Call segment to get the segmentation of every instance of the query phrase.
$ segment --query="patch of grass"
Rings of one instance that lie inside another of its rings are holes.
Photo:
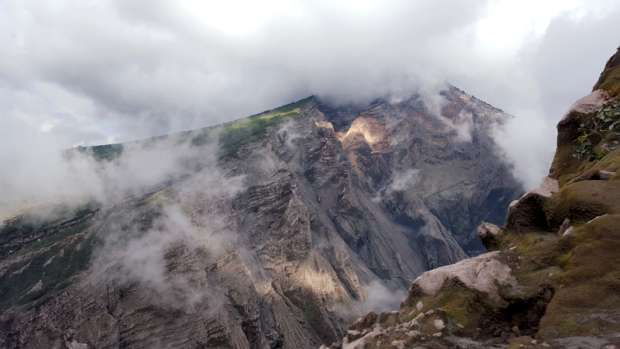
[[[262,115],[263,116],[252,117],[242,120],[226,124],[224,124],[219,140],[221,147],[221,155],[231,157],[236,156],[238,149],[242,146],[266,138],[266,131],[267,127],[274,126],[289,120],[299,113],[295,111],[289,111],[285,113],[278,113]]]
[[[5,222],[0,228],[0,254],[6,254],[10,250],[14,250],[20,246],[6,246],[8,242],[21,239],[45,230],[53,228],[56,229],[58,224],[64,221],[78,219],[97,211],[101,206],[95,202],[91,202],[76,206],[64,204],[58,204],[51,207],[47,207],[41,208],[28,214],[22,215]]]
[[[98,160],[110,158],[121,155],[123,151],[123,144],[109,144],[107,145],[103,145],[95,146],[91,147],[93,153],[93,157]]]
[[[315,303],[311,301],[304,301],[302,305],[299,307],[311,327],[316,328],[320,327],[319,324],[321,320],[321,315]]]
[[[137,206],[148,205],[148,204],[161,206],[167,203],[171,203],[174,201],[175,195],[171,187],[166,189],[162,190],[137,203]]]
[[[435,296],[423,296],[420,300],[423,304],[422,312],[424,313],[430,310],[441,308],[445,310],[448,316],[458,323],[466,327],[470,325],[476,325],[480,319],[481,314],[471,310],[475,307],[479,307],[481,300],[473,290],[457,282],[450,280],[446,280],[440,291]]]
[[[557,147],[551,167],[555,169],[560,173],[558,180],[560,187],[569,182],[573,178],[575,177],[580,165],[585,161],[579,160],[573,157],[573,153],[574,153],[572,141],[568,141],[561,144],[559,143]]]
[[[615,66],[617,67],[607,68],[604,70],[596,84],[594,85],[593,90],[602,89],[607,91],[613,89],[616,91],[620,90],[620,66]]]
[[[256,114],[250,116],[250,118],[263,116],[273,114],[285,114],[295,110],[301,108],[311,101],[316,97],[310,96],[295,102],[292,102],[286,105],[273,109],[269,110]]]
[[[515,275],[518,280],[519,284],[527,287],[528,289],[523,291],[523,295],[533,294],[537,290],[540,285],[558,285],[558,280],[562,275],[562,269],[557,266],[552,266],[547,268],[534,271],[525,270],[516,272]]]
[[[570,337],[571,336],[591,336],[595,335],[597,331],[590,326],[584,326],[581,324],[576,323],[574,317],[562,317],[556,320],[558,321],[552,326],[543,326],[540,331],[538,337],[544,340],[544,339],[559,338],[567,336],[568,333]],[[553,312],[555,311],[554,307],[550,305],[548,309]],[[543,322],[545,319],[543,317]]]
[[[516,246],[516,252],[518,252],[521,258],[521,268],[515,271],[515,276],[520,284],[524,287],[520,292],[522,297],[534,297],[540,285],[545,285],[558,286],[563,273],[562,267],[566,265],[570,259],[572,249],[578,243],[575,238],[574,234],[561,238],[547,232],[541,232],[537,233],[517,234],[506,234],[502,242],[503,249],[507,249],[512,245]]]
[[[88,226],[87,222],[47,238],[21,251],[20,254],[39,250],[44,247],[52,247],[48,250],[41,253],[36,253],[27,260],[15,263],[9,266],[6,272],[0,278],[0,312],[12,306],[28,304],[37,305],[50,299],[61,293],[70,283],[70,279],[79,272],[88,268],[94,244],[94,238],[87,234],[79,237],[65,244],[53,244],[84,230]],[[38,284],[40,289],[36,289]]]
[[[611,151],[604,156],[600,161],[592,162],[584,161],[580,168],[580,173],[584,172],[591,169],[600,170],[605,170],[613,172],[617,172],[620,168],[620,153],[619,149],[615,149],[617,150]]]
[[[216,130],[220,130],[219,136],[220,152],[222,157],[234,157],[241,146],[266,138],[266,128],[280,124],[288,120],[297,115],[297,110],[313,100],[315,96],[311,96],[304,99],[273,109],[252,115],[246,118],[219,125],[206,127],[199,130],[181,132],[182,137],[192,137],[191,141],[192,145],[197,146],[203,145],[215,141]],[[93,157],[97,160],[103,160],[112,159],[121,155],[124,149],[124,144],[109,144],[89,147],[77,147],[76,149],[81,152],[92,151]],[[158,136],[139,141],[145,145],[151,142],[155,142],[166,138],[169,136]]]
[[[558,260],[558,266],[561,268],[565,268],[568,264],[569,263],[572,256],[572,253],[570,252],[562,255]]]
[[[541,322],[540,336],[545,339],[578,335],[591,335],[620,332],[620,325],[603,321],[587,320],[587,314],[620,314],[620,243],[620,215],[616,214],[598,218],[590,223],[575,229],[570,257],[563,261],[564,271],[554,296]]]
[[[197,146],[203,145],[215,140],[214,137],[216,129],[221,129],[219,140],[222,156],[235,156],[239,148],[244,145],[260,140],[266,137],[266,127],[275,126],[288,120],[297,114],[297,110],[313,100],[315,96],[311,96],[304,99],[273,109],[252,115],[246,118],[219,125],[206,127],[202,129],[193,131],[186,131],[179,133],[183,137],[190,136],[192,145]],[[107,160],[112,159],[121,155],[124,149],[124,144],[109,144],[89,147],[77,147],[76,149],[81,152],[92,151],[93,157],[97,160]],[[158,136],[139,141],[144,145],[167,138],[169,136]]]
[[[616,199],[620,196],[620,183],[615,181],[585,180],[568,185],[562,188],[554,197],[557,204],[554,208],[555,214],[563,215],[570,218],[573,224],[584,223],[597,216],[610,213],[620,213],[620,200]]]
[[[502,236],[500,244],[503,250],[509,249],[512,245],[516,246],[516,251],[522,256],[524,269],[529,271],[542,269],[557,265],[557,260],[561,254],[556,247],[557,237],[553,234],[546,232],[538,232],[522,234],[517,234],[508,232]]]
[[[107,145],[102,145],[87,147],[79,146],[75,149],[79,152],[84,153],[88,152],[92,152],[92,156],[97,160],[102,160],[111,159],[116,157],[122,154],[124,148],[123,144],[105,144]]]
[[[589,161],[584,157],[578,159],[574,156],[576,151],[574,147],[580,145],[574,140],[582,135],[581,126],[589,120],[596,118],[596,112],[592,113],[580,115],[570,120],[565,126],[559,129],[558,140],[558,144],[552,165],[552,171],[558,175],[558,183],[561,188],[575,178],[592,169],[599,170],[605,170],[615,172],[620,170],[620,151],[617,149],[609,148],[609,144],[613,141],[617,141],[619,137],[607,130],[608,126],[603,129],[607,132],[602,135],[596,134],[591,134],[587,137],[591,144],[588,148],[591,153],[597,153],[604,145],[606,150],[603,155],[597,157],[597,161]]]
[[[50,246],[56,243],[56,242],[64,240],[66,238],[84,231],[91,226],[91,222],[84,222],[74,226],[62,231],[58,233],[44,238],[15,253],[12,257],[14,256],[18,256],[33,252]]]
[[[274,109],[253,115],[247,118],[231,122],[218,126],[221,130],[219,137],[219,141],[221,149],[221,156],[227,157],[232,157],[236,156],[238,149],[244,145],[266,138],[266,128],[277,125],[287,121],[299,113],[296,111],[315,98],[312,96],[305,99]],[[213,140],[212,136],[214,127],[206,128],[192,139],[192,144],[196,146],[208,143]]]

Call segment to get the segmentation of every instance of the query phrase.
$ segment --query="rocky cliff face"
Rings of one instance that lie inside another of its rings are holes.
[[[453,236],[462,248],[470,255],[486,252],[475,233],[479,222],[486,221],[500,225],[510,201],[522,192],[510,173],[509,168],[499,158],[489,132],[493,124],[503,124],[508,116],[496,109],[463,93],[454,87],[442,92],[445,101],[441,109],[441,118],[429,117],[429,112],[421,98],[415,98],[396,104],[377,102],[365,110],[331,109],[318,105],[326,118],[332,125],[350,159],[354,169],[370,179],[365,189],[373,195],[382,197],[382,204],[389,212],[393,220],[404,225],[416,225],[414,214],[403,213],[403,208],[414,211],[418,205],[412,205],[410,200],[402,202],[401,195],[396,192],[413,193]],[[430,262],[430,268],[445,264]],[[430,245],[422,241],[420,245]]]
[[[618,295],[620,280],[620,171],[620,132],[616,129],[620,115],[617,72],[620,55],[620,50],[608,62],[592,93],[576,102],[559,122],[557,151],[549,173],[539,188],[532,190],[510,204],[503,228],[484,222],[477,231],[490,252],[424,273],[413,282],[408,295],[398,311],[378,315],[370,313],[353,324],[345,338],[330,347],[348,349],[373,348],[447,348],[451,347],[544,348],[617,348],[620,344],[620,303]]]
[[[225,126],[219,136],[223,156],[210,162],[213,153],[207,141],[212,133],[197,131],[177,136],[191,141],[196,151],[182,159],[187,173],[113,205],[91,204],[40,220],[34,214],[17,216],[5,222],[0,233],[0,346],[8,348],[313,348],[340,340],[369,296],[364,287],[378,283],[393,290],[406,289],[417,276],[430,269],[454,263],[484,251],[475,229],[483,220],[500,223],[509,203],[523,193],[497,155],[489,131],[493,124],[503,123],[506,115],[452,87],[444,91],[440,115],[434,116],[419,95],[400,102],[377,101],[366,108],[332,108],[312,98],[285,115],[265,114]],[[263,133],[246,130],[258,123]]]

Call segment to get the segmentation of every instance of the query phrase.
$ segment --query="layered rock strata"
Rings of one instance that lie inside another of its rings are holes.
[[[305,104],[289,122],[266,129],[266,136],[255,141],[242,141],[213,167],[203,165],[170,183],[117,205],[95,209],[52,234],[27,233],[40,242],[18,230],[4,230],[7,254],[0,261],[0,293],[3,298],[0,319],[0,346],[8,348],[152,348],[156,347],[227,348],[312,348],[338,341],[369,295],[363,288],[376,282],[391,290],[406,289],[417,276],[430,269],[455,263],[467,257],[463,247],[475,255],[483,250],[475,232],[482,219],[497,222],[510,202],[523,194],[496,152],[489,131],[493,124],[505,122],[505,114],[451,87],[444,92],[443,115],[432,115],[419,96],[397,103],[378,101],[366,109],[330,108],[315,100]],[[183,159],[186,164],[206,164],[199,153]]]

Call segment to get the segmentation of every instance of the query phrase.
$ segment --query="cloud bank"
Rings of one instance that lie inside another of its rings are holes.
[[[498,138],[509,162],[515,164],[515,175],[528,188],[536,186],[547,171],[554,148],[555,124],[573,101],[588,93],[607,59],[616,50],[619,6],[615,1],[520,1],[498,0],[455,1],[316,1],[270,0],[259,5],[251,1],[196,1],[94,0],[89,2],[8,0],[0,3],[0,128],[0,177],[28,176],[33,167],[50,169],[50,184],[55,175],[52,151],[74,146],[126,141],[211,125],[242,117],[315,94],[336,103],[363,103],[382,95],[403,96],[411,91],[446,81],[515,116]],[[4,181],[3,190],[23,188]],[[26,161],[38,166],[21,166]]]
[[[191,255],[195,258],[199,255],[217,260],[223,257],[231,250],[236,239],[229,229],[231,223],[225,213],[218,210],[238,193],[245,189],[244,176],[229,177],[218,168],[215,162],[210,162],[205,169],[186,179],[181,184],[167,190],[156,198],[149,199],[152,205],[134,208],[133,214],[118,212],[111,214],[100,229],[101,246],[96,247],[92,263],[93,273],[88,280],[97,286],[102,282],[136,283],[143,287],[145,294],[167,305],[195,311],[194,305],[206,300],[212,313],[227,301],[218,284],[208,279],[203,269],[191,269]],[[179,264],[172,267],[168,259],[173,259]],[[181,255],[183,257],[167,257],[168,253]]]
[[[89,148],[73,149],[62,151],[54,147],[57,143],[44,134],[32,136],[29,141],[18,147],[0,148],[0,221],[17,213],[51,203],[63,202],[75,205],[95,200],[105,205],[116,204],[132,196],[139,196],[165,187],[167,182],[176,181],[193,173],[198,169],[213,165],[217,162],[218,146],[215,142],[198,147],[192,146],[191,138],[179,133],[156,141],[140,141],[125,143],[122,153],[110,159],[102,161],[95,160]],[[32,130],[24,129],[25,134]]]

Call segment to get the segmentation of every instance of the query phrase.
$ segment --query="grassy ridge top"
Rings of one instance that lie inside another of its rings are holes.
[[[274,114],[284,114],[295,110],[300,108],[304,106],[309,102],[314,99],[314,96],[310,96],[308,97],[288,104],[274,109],[269,110],[256,114],[250,116],[249,118],[263,117],[264,116]]]
[[[598,89],[602,89],[608,91],[612,91],[612,94],[617,95],[618,91],[620,91],[620,46],[617,52],[607,61],[606,65],[597,82],[593,87],[593,91]]]
[[[260,140],[266,137],[266,128],[277,125],[286,121],[298,114],[298,110],[312,100],[315,96],[313,96],[270,110],[241,119],[219,125],[198,130],[199,134],[192,139],[192,144],[198,146],[206,143],[212,140],[212,134],[215,129],[222,128],[219,134],[220,154],[223,157],[234,157],[241,146]]]
[[[309,102],[314,99],[314,95],[304,99],[294,102],[244,118],[229,122],[192,131],[181,132],[192,137],[191,141],[193,146],[199,146],[211,142],[216,129],[221,129],[219,136],[219,141],[221,149],[220,155],[223,157],[234,157],[241,146],[257,141],[266,137],[266,128],[277,125],[286,121],[298,114],[298,109],[304,106]],[[92,150],[93,157],[98,160],[107,159],[111,159],[121,154],[123,150],[123,144],[109,144],[90,147],[78,147],[78,150],[83,151]],[[155,140],[165,138],[168,136],[158,136],[147,140]]]

